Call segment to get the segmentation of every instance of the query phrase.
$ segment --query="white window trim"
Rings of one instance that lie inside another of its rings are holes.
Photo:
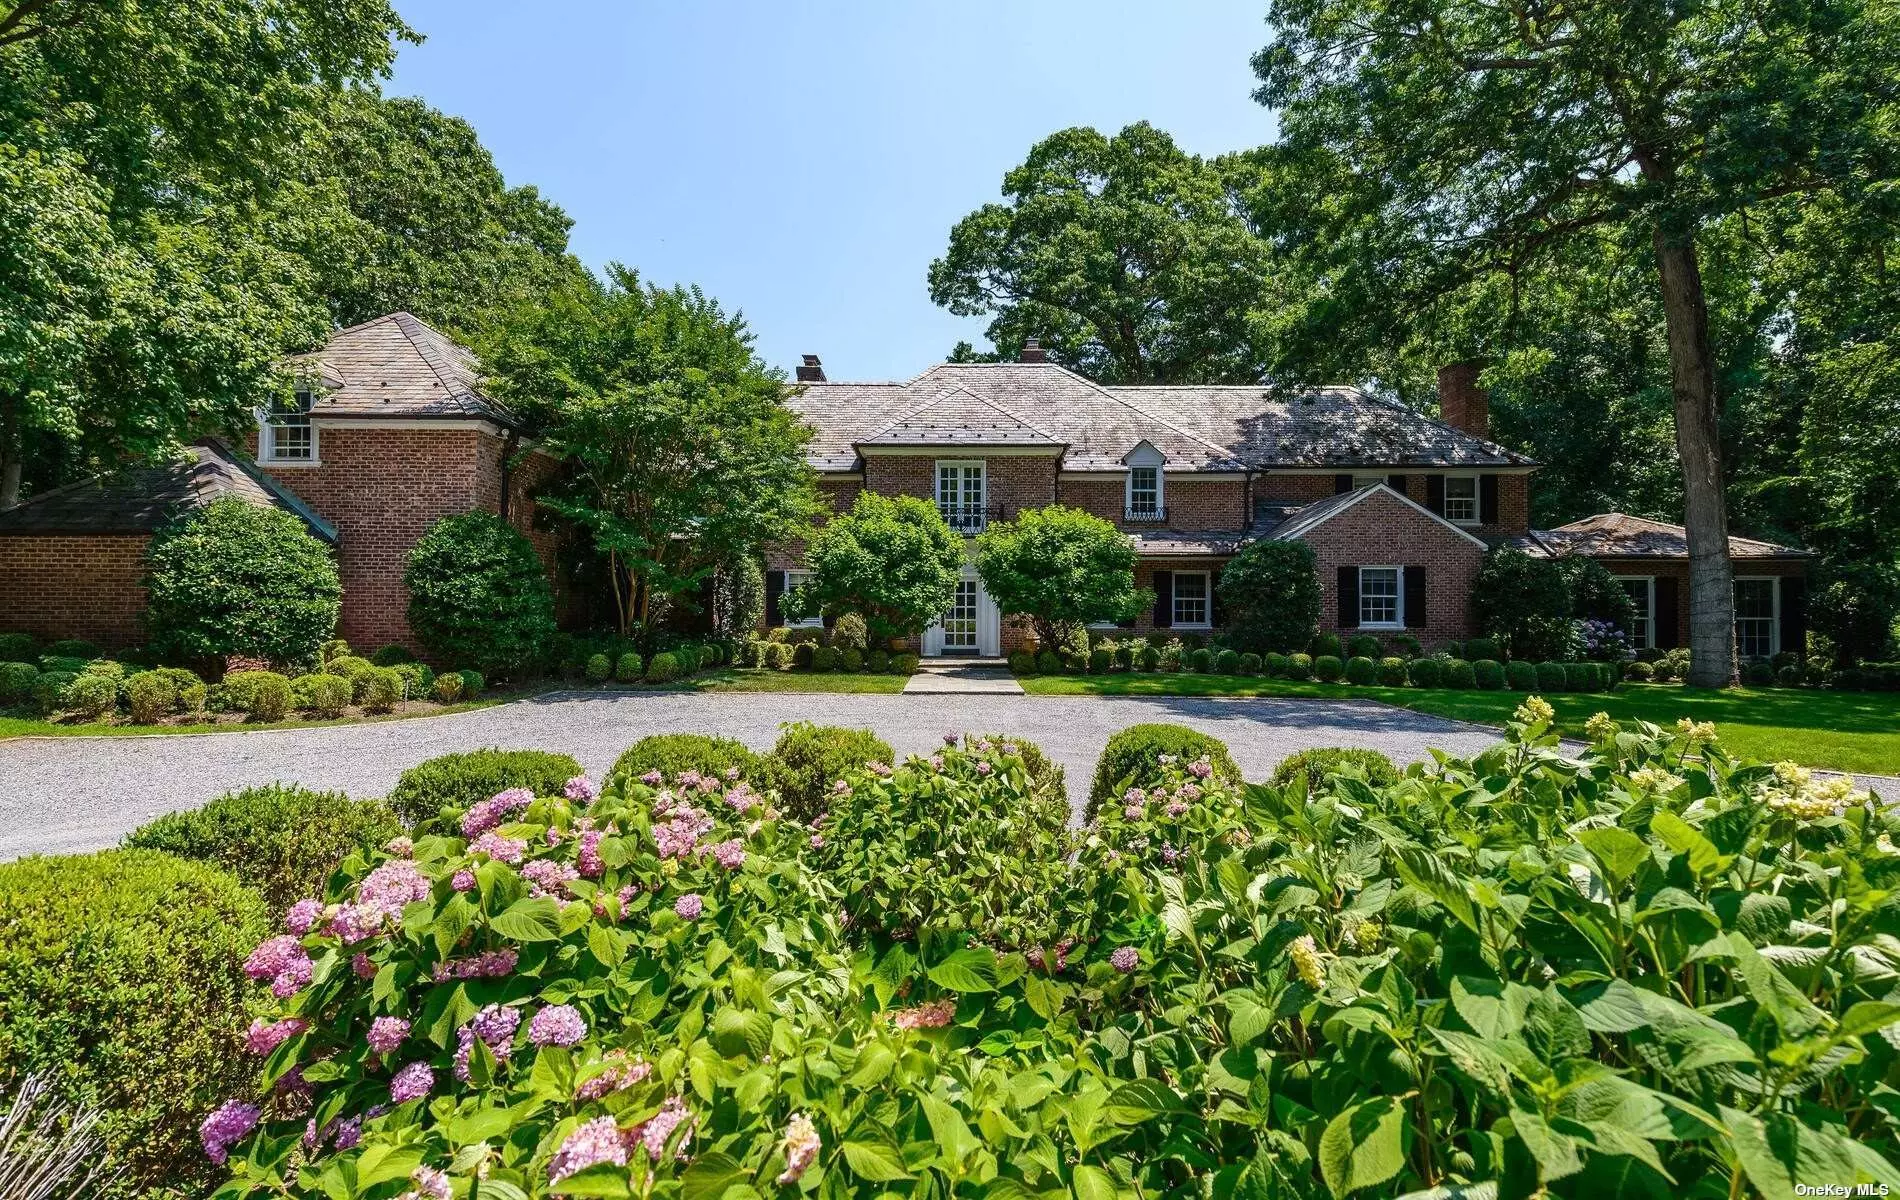
[[[1355,490],[1376,485],[1389,485],[1390,474],[1356,472],[1352,474],[1352,485]]]
[[[1615,576],[1620,584],[1627,582],[1640,582],[1644,584],[1647,595],[1647,637],[1639,643],[1632,634],[1632,649],[1654,649],[1657,622],[1655,576]]]
[[[271,414],[267,408],[258,410],[258,462],[262,465],[299,468],[322,466],[319,428],[313,416],[307,413],[301,414],[309,419],[311,454],[306,458],[283,458],[276,455],[274,426],[271,419]]]
[[[794,569],[785,569],[783,591],[789,592],[800,583],[811,578],[814,572],[809,569]],[[782,623],[786,628],[823,628],[823,615],[795,620],[784,618],[781,613]]]
[[[1211,571],[1175,571],[1172,577],[1170,604],[1171,627],[1176,629],[1197,630],[1212,630],[1212,606],[1213,600]],[[1203,579],[1204,587],[1202,602],[1205,619],[1199,622],[1182,620],[1180,614],[1180,595],[1178,586],[1179,580],[1186,576],[1195,576]]]
[[[1462,527],[1474,527],[1482,524],[1483,511],[1482,506],[1483,491],[1479,475],[1475,473],[1449,473],[1444,475],[1445,489],[1446,519]],[[1449,511],[1451,499],[1450,492],[1450,483],[1453,479],[1470,480],[1472,485],[1472,516],[1468,519],[1451,517]]]
[[[1166,512],[1165,491],[1165,470],[1160,463],[1134,463],[1129,466],[1125,475],[1124,506],[1125,519],[1130,520],[1160,519]],[[1133,500],[1135,492],[1133,485],[1136,470],[1152,469],[1155,473],[1155,497],[1153,514],[1144,514],[1137,516]]]
[[[979,469],[980,489],[976,506],[978,512],[977,531],[987,526],[988,501],[987,462],[982,459],[938,459],[933,461],[933,497],[941,512],[944,507],[944,496],[942,474],[944,467],[961,469],[975,467]],[[959,475],[959,507],[968,509],[969,505],[962,500],[961,477]],[[972,533],[976,530],[958,530],[957,532]]]
[[[1781,651],[1780,639],[1781,617],[1781,592],[1779,576],[1738,576],[1732,581],[1736,584],[1747,582],[1764,582],[1770,584],[1771,606],[1771,616],[1766,618],[1769,622],[1769,654],[1761,657],[1771,657]],[[1739,642],[1736,647],[1736,653],[1741,654]],[[1738,615],[1735,619],[1739,622],[1742,618]],[[1758,620],[1765,618],[1748,618]]]
[[[1381,630],[1402,630],[1406,628],[1404,607],[1405,591],[1405,569],[1402,565],[1388,564],[1369,564],[1358,566],[1358,623],[1354,628]],[[1368,622],[1364,620],[1365,598],[1364,574],[1367,570],[1393,571],[1395,580],[1394,610],[1396,619],[1391,622]]]

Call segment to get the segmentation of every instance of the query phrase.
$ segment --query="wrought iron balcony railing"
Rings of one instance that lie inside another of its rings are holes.
[[[1003,515],[1002,506],[953,505],[940,503],[939,507],[945,521],[953,531],[965,534],[979,533],[985,529],[989,519],[1001,519]]]
[[[1167,520],[1166,508],[1159,505],[1132,505],[1125,507],[1124,520],[1130,523],[1161,523]]]

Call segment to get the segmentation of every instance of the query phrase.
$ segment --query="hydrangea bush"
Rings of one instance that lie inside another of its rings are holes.
[[[253,954],[249,973],[276,999],[250,1032],[261,1079],[204,1119],[205,1150],[232,1166],[225,1195],[511,1196],[935,1196],[1790,1195],[1794,1182],[1893,1180],[1900,941],[1895,941],[1896,819],[1849,783],[1727,758],[1705,724],[1669,730],[1594,720],[1586,753],[1565,753],[1543,700],[1527,698],[1502,745],[1468,762],[1440,757],[1381,787],[1350,771],[1273,786],[1231,784],[1208,756],[1157,761],[1051,859],[1006,866],[1051,914],[1045,929],[991,919],[959,892],[931,911],[904,911],[900,863],[838,857],[842,825],[882,811],[1012,813],[986,789],[1024,789],[1022,759],[987,739],[840,775],[829,815],[816,829],[790,821],[741,778],[650,772],[600,788],[578,777],[552,795],[510,788],[477,802],[441,832],[355,859]],[[955,857],[917,858],[920,881]]]

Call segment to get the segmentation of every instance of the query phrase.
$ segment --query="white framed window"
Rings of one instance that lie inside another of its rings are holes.
[[[1456,524],[1478,524],[1480,517],[1479,486],[1476,475],[1447,475],[1444,479],[1444,517]]]
[[[1130,521],[1159,520],[1164,518],[1162,469],[1157,465],[1138,465],[1130,467],[1127,479],[1125,518]]]
[[[259,411],[259,461],[272,464],[298,464],[315,465],[317,461],[317,432],[310,415],[311,395],[307,390],[298,389],[294,402],[270,406]]]
[[[936,466],[937,503],[945,520],[953,530],[965,533],[981,532],[986,522],[986,490],[985,463],[978,461],[937,461]]]
[[[1174,572],[1173,577],[1172,619],[1175,628],[1211,628],[1210,576],[1208,572]]]
[[[1646,649],[1654,646],[1655,619],[1654,577],[1619,577],[1619,582],[1631,601],[1633,616],[1631,628],[1631,644],[1633,649]]]
[[[813,572],[806,570],[785,570],[784,575],[784,590],[788,592],[812,579]],[[798,628],[822,627],[823,621],[822,616],[815,616],[795,620],[787,618],[784,623],[787,627]]]
[[[1403,628],[1402,568],[1395,566],[1366,566],[1359,568],[1359,626],[1363,628]]]
[[[1352,478],[1352,486],[1354,490],[1378,484],[1384,484],[1389,483],[1389,476],[1382,474],[1353,473]]]
[[[1779,606],[1778,580],[1771,577],[1737,578],[1734,582],[1735,639],[1737,652],[1740,656],[1766,658],[1778,651]]]

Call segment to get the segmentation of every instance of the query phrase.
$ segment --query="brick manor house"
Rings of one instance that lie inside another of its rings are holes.
[[[1537,463],[1488,440],[1488,403],[1468,363],[1440,372],[1441,421],[1344,386],[1288,394],[1261,386],[1100,386],[1050,362],[1033,342],[1013,364],[940,364],[905,382],[830,383],[816,355],[804,357],[789,404],[815,431],[808,455],[823,492],[842,510],[861,489],[933,499],[954,529],[972,536],[990,522],[1055,502],[1085,509],[1116,523],[1138,550],[1137,582],[1157,597],[1132,631],[1215,631],[1223,624],[1216,588],[1221,566],[1249,539],[1301,539],[1315,551],[1323,592],[1322,627],[1335,631],[1408,632],[1426,644],[1473,634],[1469,593],[1483,553],[1502,542],[1539,555],[1588,554],[1624,579],[1638,608],[1638,643],[1666,649],[1687,640],[1687,546],[1681,528],[1609,513],[1546,532],[1530,530],[1528,491]],[[180,511],[223,496],[285,508],[336,549],[344,591],[340,635],[361,647],[413,642],[402,574],[409,549],[443,515],[491,511],[524,530],[553,574],[557,535],[534,519],[534,495],[560,468],[549,456],[522,451],[517,418],[483,391],[475,356],[410,314],[396,313],[336,332],[323,348],[294,361],[305,383],[289,410],[264,414],[241,446],[204,438],[184,458],[51,489],[0,515],[0,628],[121,646],[143,641],[143,556],[153,531]],[[1805,552],[1735,537],[1738,644],[1744,654],[1769,654],[1803,644]],[[952,609],[924,635],[924,653],[995,655],[1015,646],[1025,627],[1003,618],[967,567]],[[768,622],[778,622],[777,597],[800,578],[799,546],[781,547],[767,559]]]

